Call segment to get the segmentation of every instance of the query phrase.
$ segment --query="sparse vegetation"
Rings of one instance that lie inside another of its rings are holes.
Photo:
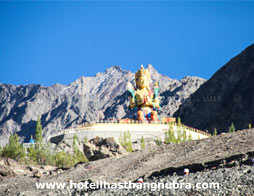
[[[79,162],[88,162],[88,160],[84,154],[78,149],[78,144],[77,146],[78,139],[77,135],[74,135],[73,138],[73,150],[74,152],[73,156],[74,160],[74,164],[78,163]]]
[[[175,135],[175,130],[174,132],[173,127],[170,123],[168,131],[165,132],[165,138],[164,142],[165,144],[174,143],[179,143],[192,140],[192,137],[190,133],[187,137],[187,133],[183,126],[179,123],[180,127],[178,125],[177,128],[177,135]],[[181,120],[177,121],[180,122],[180,121]]]
[[[213,136],[216,136],[217,134],[217,130],[218,129],[214,128]]]
[[[162,143],[161,138],[157,137],[154,141],[155,141],[156,145],[160,146]]]
[[[35,139],[35,147],[37,151],[41,150],[42,148],[43,142],[42,129],[40,117],[39,116],[36,124]]]
[[[50,151],[49,147],[45,147],[47,146],[43,143],[42,129],[40,117],[39,116],[36,124],[35,139],[35,148],[31,145],[29,149],[28,150],[28,158],[31,158],[31,161],[35,163],[36,164],[40,164],[45,165],[49,164],[54,165],[54,154]]]
[[[70,154],[63,151],[56,153],[55,160],[56,158],[55,164],[57,167],[68,168],[69,168],[75,165],[75,161],[73,155]]]
[[[182,140],[183,142],[187,141],[187,133],[185,129],[182,131]]]
[[[124,131],[122,135],[122,132],[120,135],[119,142],[123,148],[126,148],[124,149],[128,152],[132,152],[133,150],[131,140],[131,136],[129,131],[125,132]]]
[[[229,131],[227,132],[233,133],[231,132],[235,132],[235,127],[233,123],[234,122],[232,122],[229,128]]]
[[[73,150],[73,154],[68,153],[64,151],[59,152],[55,154],[55,164],[58,168],[59,167],[69,168],[80,162],[88,162],[88,160],[84,154],[78,149],[78,138],[75,134],[73,137],[73,142],[72,146]]]
[[[87,136],[85,136],[83,141],[85,145],[87,142],[88,144],[88,140]]]
[[[165,144],[173,143],[177,143],[177,140],[174,133],[173,127],[170,123],[168,131],[165,132],[165,136],[164,141]]]
[[[180,143],[182,140],[182,132],[180,128],[178,126],[177,128],[177,132],[176,143]]]
[[[74,153],[72,154],[64,152],[64,151],[56,153],[51,151],[49,147],[44,142],[43,144],[42,129],[39,117],[36,125],[35,140],[35,144],[25,149],[22,144],[20,144],[18,135],[16,134],[10,136],[8,144],[2,148],[0,148],[0,153],[1,157],[11,158],[20,162],[24,162],[29,164],[50,165],[68,168],[73,166],[79,162],[88,162],[88,160],[82,152],[78,150],[77,144],[78,140],[77,136],[73,136],[73,149]]]
[[[179,116],[177,119],[177,126],[180,127],[181,127],[182,123],[181,125],[181,118]]]
[[[15,160],[20,161],[24,160],[25,156],[25,151],[22,146],[19,142],[19,138],[17,134],[13,134],[15,135],[11,135],[9,139],[9,143],[5,146],[3,148],[1,152],[1,155],[2,157],[11,158]]]
[[[141,149],[144,149],[145,147],[145,141],[143,135],[141,138]]]
[[[27,156],[30,162],[36,164],[37,162],[37,156],[36,151],[34,147],[35,146],[31,146],[31,147],[27,149]]]
[[[253,128],[252,127],[251,123],[249,123],[249,129]]]

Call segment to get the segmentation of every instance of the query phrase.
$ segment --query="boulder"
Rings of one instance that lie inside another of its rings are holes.
[[[33,165],[25,165],[18,162],[12,159],[8,158],[4,158],[0,159],[0,181],[6,178],[9,178],[17,176],[28,176],[32,177],[41,178],[41,177],[53,174],[54,172],[56,173],[57,168],[53,166],[45,165],[47,166]]]
[[[4,179],[5,178],[13,177],[16,176],[14,172],[10,169],[7,167],[0,165],[0,181]]]
[[[92,139],[87,143],[84,143],[83,147],[83,151],[86,156],[88,159],[88,160],[92,161],[105,158],[112,157],[117,157],[126,153],[127,153],[124,148],[122,148],[120,144],[115,141],[113,137],[108,138],[104,138],[96,137]]]
[[[40,178],[44,175],[42,173],[39,169],[37,170],[33,173],[33,177]]]

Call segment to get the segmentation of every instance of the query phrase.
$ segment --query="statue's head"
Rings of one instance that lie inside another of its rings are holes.
[[[150,74],[148,70],[149,69],[144,69],[143,65],[141,65],[141,68],[137,71],[135,75],[136,87],[139,89],[147,88],[149,89],[151,78],[150,79]]]

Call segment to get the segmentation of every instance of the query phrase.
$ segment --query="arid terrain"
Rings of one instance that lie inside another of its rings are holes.
[[[67,170],[52,168],[50,172],[39,172],[41,175],[21,174],[15,174],[3,177],[0,184],[0,195],[99,195],[166,195],[235,195],[254,195],[254,168],[252,159],[254,158],[254,129],[249,129],[215,136],[205,139],[187,142],[179,144],[173,144],[157,146],[151,146],[139,151],[134,152],[117,158],[108,158],[86,163],[81,163],[72,168]],[[41,182],[64,183],[68,184],[71,181],[77,183],[88,181],[95,182],[99,180],[114,183],[128,181],[134,182],[140,177],[144,178],[144,182],[175,182],[202,183],[216,182],[219,183],[219,189],[214,189],[210,188],[204,189],[184,189],[186,188],[172,190],[168,189],[164,189],[152,191],[147,189],[139,190],[134,189],[132,190],[110,190],[100,189],[95,191],[80,189],[49,189],[37,190],[36,183]],[[190,172],[189,176],[183,176],[183,168],[188,168]],[[38,171],[35,167],[34,171]],[[3,171],[0,174],[3,176]],[[31,168],[31,174],[33,169]]]

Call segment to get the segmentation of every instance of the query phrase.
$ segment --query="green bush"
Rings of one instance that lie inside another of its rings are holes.
[[[36,124],[35,139],[35,146],[36,150],[41,150],[42,146],[43,146],[43,142],[42,129],[40,117],[39,116]]]
[[[185,129],[184,129],[182,133],[182,142],[183,142],[187,141],[187,133]]]
[[[74,165],[79,162],[88,162],[88,160],[86,156],[80,151],[78,149],[78,144],[77,146],[78,140],[78,138],[75,134],[73,137],[73,147],[72,145],[74,153],[73,156],[74,161]]]
[[[141,138],[141,149],[144,149],[145,147],[145,141],[143,135]]]
[[[186,131],[182,125],[180,126],[181,127],[177,126],[177,136],[175,136],[175,131],[173,130],[173,126],[171,125],[169,125],[169,127],[168,131],[165,132],[165,138],[164,143],[166,144],[173,143],[177,144],[178,143],[184,142],[190,140],[192,140],[192,137],[190,133],[188,137]],[[180,123],[180,120],[179,121]]]
[[[123,148],[126,148],[124,149],[128,152],[132,152],[133,150],[131,140],[131,136],[129,131],[125,132],[124,131],[122,135],[122,132],[120,135],[119,142]]]
[[[160,146],[162,143],[161,138],[157,137],[154,141],[155,141],[156,145]]]
[[[87,136],[85,136],[83,142],[84,140],[84,144],[88,143],[88,139]]]
[[[173,126],[171,125],[169,125],[169,127],[168,131],[165,132],[165,136],[164,141],[165,144],[173,143],[177,143],[177,138],[176,138],[174,133]]]
[[[80,151],[78,149],[78,138],[75,134],[73,137],[73,144],[72,146],[73,150],[73,154],[69,153],[68,153],[64,151],[59,152],[54,155],[54,165],[58,167],[68,168],[72,167],[76,164],[80,162],[88,162],[88,160],[84,154]]]
[[[2,157],[2,146],[0,146],[0,157]]]
[[[217,134],[217,129],[215,127],[213,134],[213,136],[216,136]]]
[[[37,162],[37,153],[34,147],[35,146],[31,146],[31,147],[27,149],[27,157],[32,163],[36,164]]]
[[[182,126],[181,119],[179,116],[177,119],[177,126],[180,127]]]
[[[5,146],[3,148],[1,154],[2,157],[11,158],[18,161],[23,160],[24,160],[25,156],[25,151],[22,146],[19,142],[19,138],[17,134],[13,135],[11,135],[9,139],[9,143]]]
[[[228,132],[231,132],[229,133],[235,132],[235,127],[233,123],[234,122],[232,122],[229,128]]]
[[[56,167],[69,168],[75,165],[75,161],[74,160],[73,155],[70,154],[63,151],[56,153],[55,158],[55,165]]]

